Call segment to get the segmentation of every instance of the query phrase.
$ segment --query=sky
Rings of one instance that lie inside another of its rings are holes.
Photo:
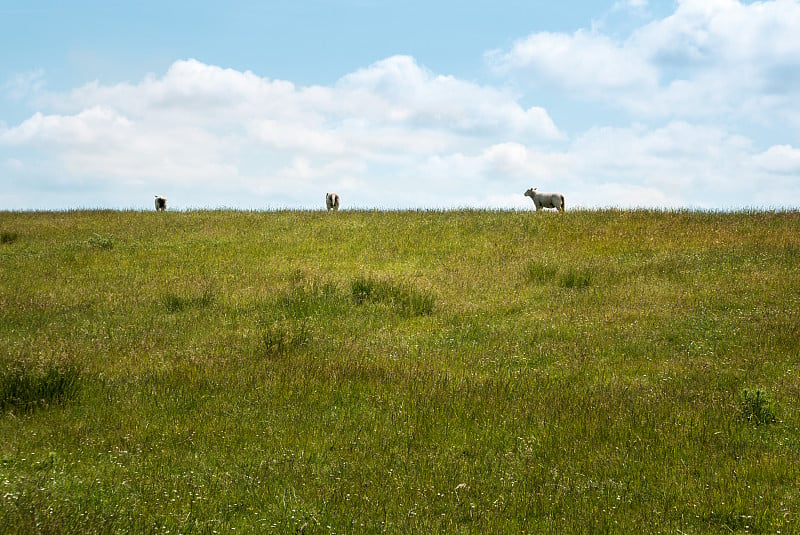
[[[166,196],[171,210],[222,208],[249,210],[324,209],[325,192],[338,191],[343,209],[533,209],[533,202],[522,194],[530,187],[563,193],[567,208],[642,208],[703,210],[798,209],[800,199],[800,0],[565,0],[557,3],[528,0],[225,0],[110,2],[106,0],[0,0],[0,210],[152,209],[155,194]]]

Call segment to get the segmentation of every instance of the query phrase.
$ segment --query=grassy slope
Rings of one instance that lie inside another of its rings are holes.
[[[800,436],[798,348],[800,341],[800,218],[797,213],[571,212],[563,215],[508,212],[199,212],[161,214],[130,212],[0,213],[0,523],[9,533],[129,532],[357,532],[364,531],[517,532],[790,533],[800,530]],[[742,402],[742,390],[762,389],[770,405]]]

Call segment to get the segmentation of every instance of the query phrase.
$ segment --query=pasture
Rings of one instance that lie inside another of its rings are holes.
[[[800,216],[797,212],[571,211],[563,214],[504,211],[346,211],[252,211],[0,213],[0,525],[4,533],[800,533]]]

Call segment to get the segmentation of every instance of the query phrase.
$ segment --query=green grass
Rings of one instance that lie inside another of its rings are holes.
[[[800,366],[800,217],[796,212],[574,211],[563,214],[467,210],[451,211],[238,212],[234,211],[150,212],[86,211],[0,214],[0,524],[4,533],[784,533],[800,532]]]

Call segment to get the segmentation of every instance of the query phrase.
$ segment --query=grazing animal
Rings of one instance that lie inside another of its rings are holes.
[[[155,209],[158,211],[165,211],[167,206],[167,200],[166,198],[162,196],[156,195],[155,198]]]
[[[563,212],[565,209],[565,203],[564,196],[559,193],[542,193],[537,191],[536,188],[531,188],[526,191],[524,195],[530,197],[534,203],[537,211],[539,211],[543,208],[556,208],[559,212]]]
[[[337,211],[340,205],[340,196],[336,193],[332,192],[326,194],[326,205],[328,210],[332,210]]]

